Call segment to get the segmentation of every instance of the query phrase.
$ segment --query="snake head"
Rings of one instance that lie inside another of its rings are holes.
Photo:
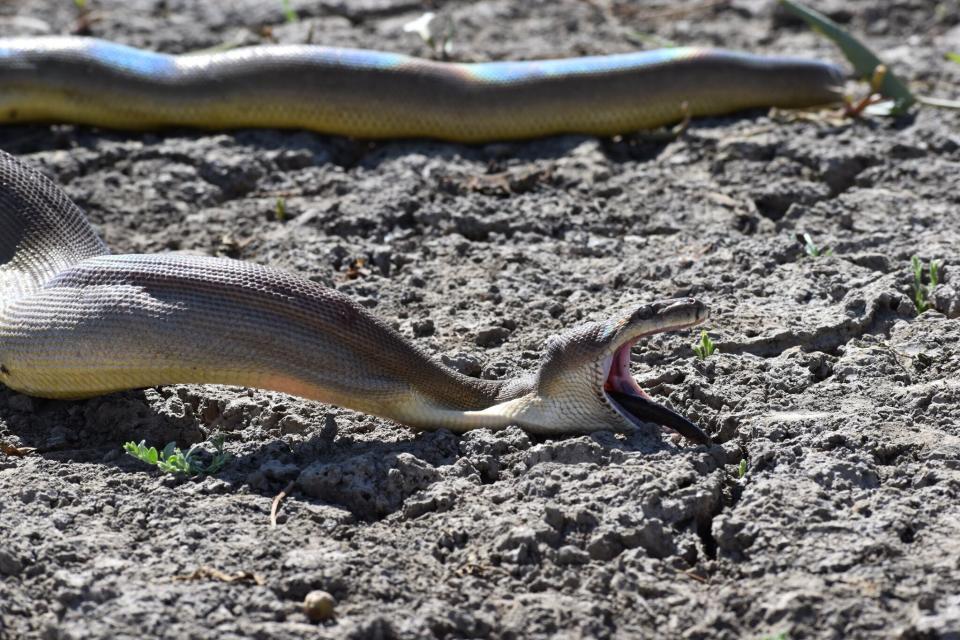
[[[535,401],[529,406],[523,421],[529,428],[546,432],[611,430],[623,432],[651,423],[671,428],[697,443],[710,444],[710,439],[703,431],[677,412],[652,400],[638,385],[629,370],[631,348],[642,337],[656,333],[692,327],[704,321],[709,316],[705,305],[691,297],[643,304],[633,307],[602,322],[593,322],[576,327],[550,339],[536,380]]]

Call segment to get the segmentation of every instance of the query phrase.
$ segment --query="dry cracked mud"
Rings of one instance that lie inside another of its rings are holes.
[[[289,269],[354,296],[431,353],[471,375],[500,378],[533,368],[550,334],[633,301],[691,294],[709,304],[717,353],[702,362],[692,354],[692,332],[655,336],[636,348],[633,369],[646,388],[711,431],[721,443],[709,448],[642,434],[535,438],[521,430],[417,433],[386,421],[274,393],[221,387],[175,386],[74,402],[35,400],[0,388],[0,442],[38,450],[25,458],[0,455],[0,638],[418,638],[423,637],[960,638],[960,216],[960,117],[928,108],[896,120],[847,121],[760,112],[697,121],[675,142],[566,136],[528,142],[470,146],[423,141],[367,143],[302,132],[269,131],[117,133],[67,125],[0,128],[0,147],[39,165],[84,208],[114,251],[177,251],[236,257]],[[625,51],[667,42],[816,56],[842,62],[834,47],[761,0],[662,2],[458,2],[293,0],[299,21],[285,21],[283,3],[270,1],[88,0],[85,19],[72,2],[15,0],[0,6],[1,34],[84,33],[178,53],[230,42],[313,42],[430,54],[402,25],[432,6],[456,24],[453,56],[462,60],[550,57]],[[943,60],[944,51],[960,51],[960,4],[930,0],[812,3],[866,38],[912,85],[925,92],[956,96],[960,65]],[[121,453],[126,440],[201,442],[220,434],[232,459],[216,476],[190,480],[162,474]],[[910,257],[943,264],[930,311],[916,313]],[[305,594],[318,588],[336,597],[335,619],[314,624],[301,611]],[[275,529],[268,524],[271,500],[292,481]],[[832,254],[809,257],[797,237],[805,233]]]

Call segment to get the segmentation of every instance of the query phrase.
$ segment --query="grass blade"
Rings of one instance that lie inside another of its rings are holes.
[[[877,55],[861,42],[827,17],[792,0],[779,0],[783,7],[791,13],[805,21],[811,28],[829,38],[841,49],[859,77],[867,81],[873,79],[876,68],[884,64]],[[888,66],[887,70],[877,90],[882,96],[892,99],[895,103],[894,114],[903,113],[916,102],[916,98],[906,85],[890,71]]]
[[[960,110],[960,101],[926,96],[916,96],[916,100],[921,104],[933,107],[956,110]]]

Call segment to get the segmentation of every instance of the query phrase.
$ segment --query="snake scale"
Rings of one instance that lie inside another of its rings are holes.
[[[393,53],[303,45],[258,46],[217,53],[170,56],[90,38],[54,37],[0,39],[0,122],[73,122],[113,128],[150,129],[171,125],[204,128],[270,127],[297,128],[364,138],[424,137],[466,142],[529,138],[562,133],[609,135],[666,125],[689,116],[717,115],[755,107],[808,107],[837,101],[843,81],[841,69],[829,63],[797,58],[760,56],[730,51],[682,47],[623,54],[552,60],[461,64],[429,61]]]
[[[538,371],[506,382],[470,378],[441,365],[348,297],[282,270],[223,258],[177,255],[111,255],[75,204],[55,184],[26,163],[0,151],[0,382],[23,393],[49,398],[81,398],[123,389],[175,383],[221,383],[277,390],[389,418],[417,428],[463,430],[514,424],[544,434],[632,429],[656,422],[703,444],[710,439],[689,420],[653,400],[639,388],[629,369],[631,347],[644,335],[695,326],[708,316],[704,304],[689,298],[638,304],[603,321],[580,325],[548,340]],[[223,53],[169,56],[84,37],[0,38],[0,122],[73,122],[115,128],[147,129],[168,126],[223,128],[260,126],[300,128],[364,138],[428,137],[465,142],[526,138],[566,132],[606,135],[667,124],[689,115],[715,115],[758,106],[804,107],[835,101],[843,79],[839,69],[824,62],[690,48],[562,60],[460,64],[432,62],[389,53],[308,46],[253,47]]]

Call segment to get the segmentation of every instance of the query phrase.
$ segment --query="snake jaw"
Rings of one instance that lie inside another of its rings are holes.
[[[547,433],[567,433],[606,430],[622,432],[649,428],[649,423],[666,426],[697,442],[708,442],[707,436],[683,416],[653,401],[640,387],[630,372],[630,351],[640,338],[657,333],[691,327],[705,320],[708,315],[706,306],[692,297],[639,304],[626,309],[602,322],[590,322],[548,339],[543,361],[530,389],[531,401],[511,417],[531,430]]]
[[[653,423],[670,429],[699,444],[711,445],[712,441],[708,435],[696,425],[680,414],[666,406],[656,402],[642,389],[630,371],[631,352],[634,345],[645,335],[691,327],[705,320],[707,316],[706,309],[698,306],[691,320],[682,323],[672,324],[628,338],[617,345],[612,354],[602,361],[603,381],[602,395],[611,408],[631,425],[642,428],[643,423]]]
[[[646,398],[650,398],[636,381],[630,371],[631,352],[634,345],[639,341],[639,337],[627,341],[616,348],[613,354],[604,360],[604,391],[613,391],[638,395]]]

